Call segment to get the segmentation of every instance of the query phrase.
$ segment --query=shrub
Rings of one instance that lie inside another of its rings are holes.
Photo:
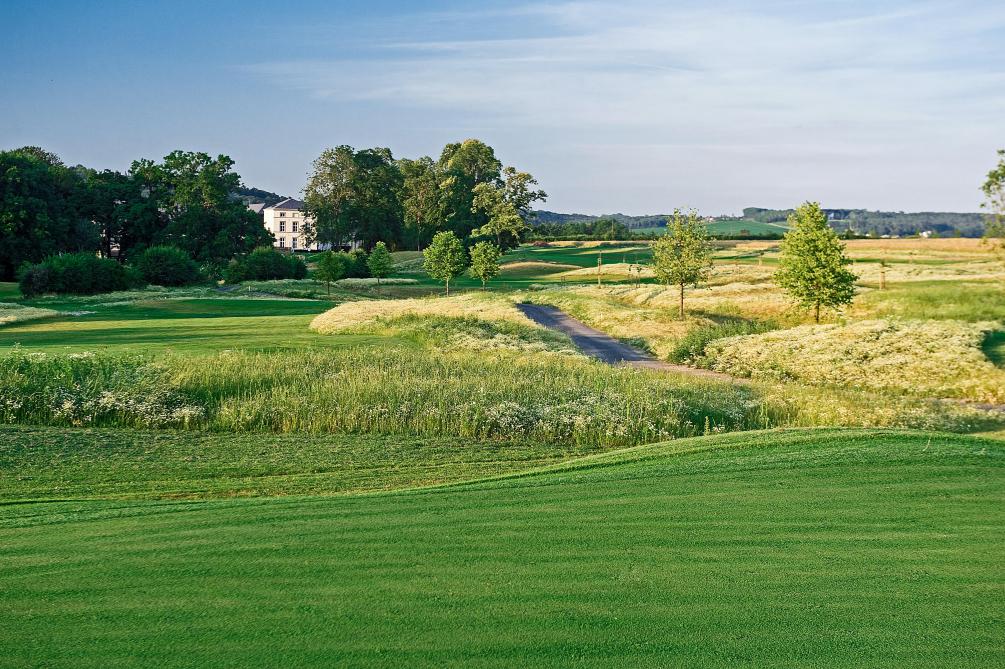
[[[228,283],[237,283],[248,280],[257,281],[284,279],[302,279],[307,277],[307,266],[298,256],[285,254],[271,247],[259,247],[242,259],[232,261],[226,271],[225,277]]]
[[[37,265],[24,265],[19,273],[19,285],[22,293],[26,298],[45,293],[74,294],[86,295],[124,290],[145,285],[145,281],[135,270],[128,268],[113,260],[99,257],[88,253],[76,253],[50,257]]]
[[[356,249],[348,253],[350,261],[348,272],[346,278],[370,278],[371,274],[368,264],[368,257],[366,253],[363,249]]]
[[[199,277],[199,269],[197,265],[183,250],[170,246],[155,246],[144,251],[135,261],[135,267],[143,278],[149,283],[162,286],[181,286],[195,282]]]
[[[732,321],[723,323],[716,323],[691,330],[675,343],[668,356],[669,361],[681,363],[690,362],[702,362],[706,352],[706,347],[714,341],[728,337],[763,333],[775,329],[774,324],[745,321]]]

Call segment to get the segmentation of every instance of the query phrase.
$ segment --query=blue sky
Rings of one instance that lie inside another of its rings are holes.
[[[502,161],[533,172],[550,195],[546,208],[587,213],[657,213],[688,205],[710,214],[737,212],[744,206],[787,207],[812,198],[827,206],[901,210],[978,210],[979,184],[1005,144],[1005,2],[826,1],[808,0],[673,2],[295,2],[45,2],[0,0],[5,39],[0,42],[0,147],[40,144],[70,162],[124,170],[135,157],[157,158],[176,148],[229,154],[247,184],[294,196],[302,189],[311,161],[327,145],[389,146],[396,156],[437,155],[444,143],[475,136],[493,145]]]

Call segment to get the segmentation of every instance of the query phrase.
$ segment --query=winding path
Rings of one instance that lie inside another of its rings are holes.
[[[545,327],[567,334],[583,353],[612,365],[621,365],[684,374],[722,381],[747,384],[748,380],[717,372],[664,362],[634,347],[620,341],[573,318],[556,307],[523,303],[516,305],[528,318]]]

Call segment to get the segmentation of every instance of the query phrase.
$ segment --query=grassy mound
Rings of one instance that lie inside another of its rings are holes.
[[[881,321],[858,321],[845,325],[816,325],[723,339],[707,345],[705,351],[712,368],[739,376],[792,379],[815,384],[863,387],[875,391],[892,391],[932,397],[954,397],[986,402],[1005,403],[1005,373],[996,367],[981,348],[989,335],[1002,326],[992,323],[968,323],[957,321]]]
[[[177,503],[56,503],[3,506],[0,534],[0,588],[4,593],[0,654],[10,666],[317,666],[704,666],[846,667],[857,666],[965,667],[1001,665],[999,597],[1005,578],[1005,452],[1002,445],[979,439],[915,433],[819,430],[706,437],[597,457],[523,476],[430,490],[360,497]]]

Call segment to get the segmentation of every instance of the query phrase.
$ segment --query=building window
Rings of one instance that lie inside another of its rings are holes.
[[[279,226],[279,231],[281,232],[285,232],[286,230],[286,222],[284,221],[280,221]]]
[[[297,221],[293,221],[292,224],[292,232],[298,232],[298,223]]]
[[[285,217],[286,215],[286,213],[284,212],[280,212],[279,215],[281,217]]]
[[[296,249],[298,248],[298,238],[296,237],[292,237],[291,244],[291,248],[295,250]]]
[[[284,237],[280,237],[279,240],[279,248],[285,248],[285,244],[286,238]]]

